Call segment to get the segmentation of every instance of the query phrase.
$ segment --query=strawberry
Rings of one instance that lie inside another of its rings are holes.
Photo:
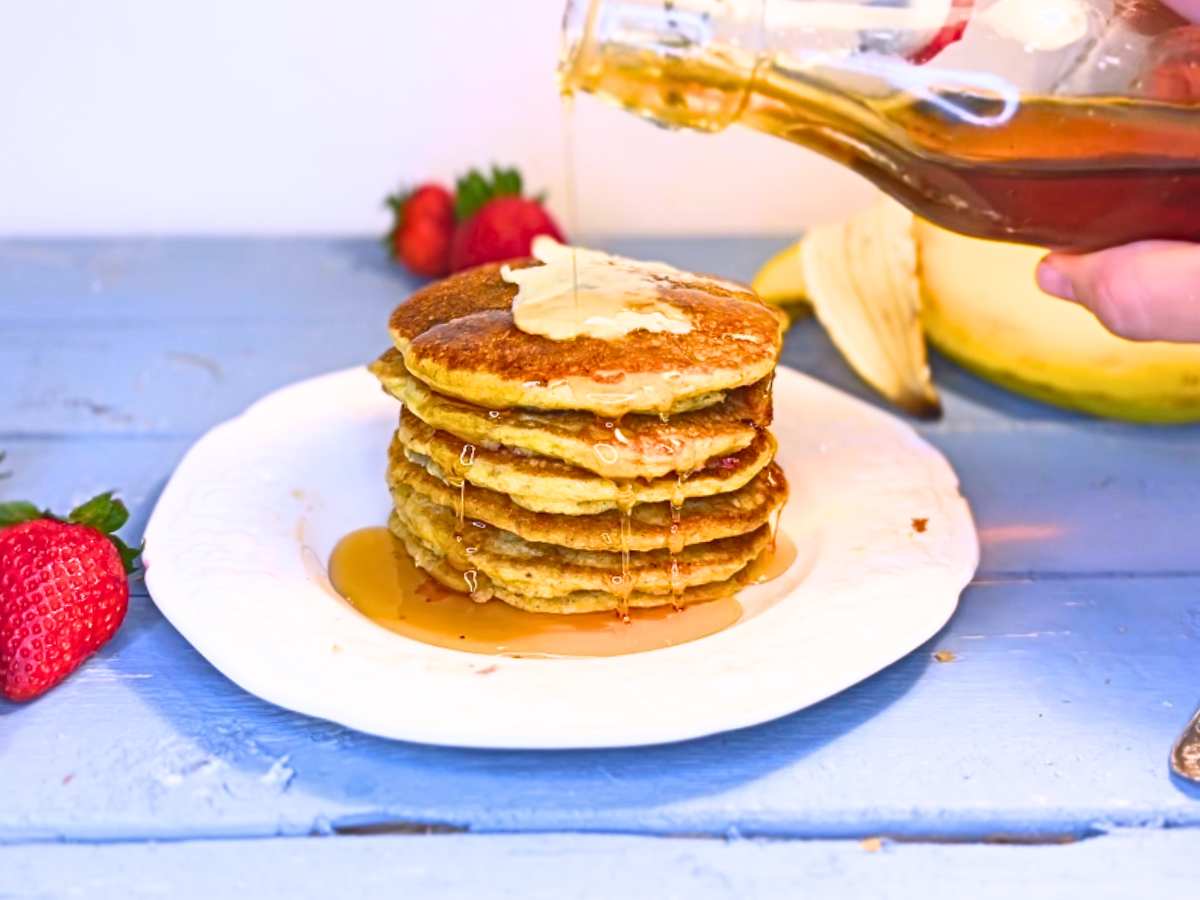
[[[448,190],[440,185],[429,183],[419,187],[409,194],[403,209],[405,222],[427,219],[439,224],[452,227],[455,220],[455,199]]]
[[[128,577],[141,550],[129,548],[114,534],[128,519],[126,507],[107,492],[74,509],[64,520],[24,502],[0,503],[0,693],[14,702],[33,699],[56,685],[113,636],[125,616],[128,603]]]
[[[455,225],[454,197],[442,186],[430,183],[422,185],[407,194],[390,195],[385,202],[394,214],[394,222],[384,241],[393,258],[400,261],[415,274],[431,277],[440,277],[448,274],[450,244]]]
[[[947,17],[942,27],[936,32],[919,48],[907,56],[908,60],[915,65],[922,65],[932,60],[950,45],[962,39],[973,12],[975,0],[950,0]]]
[[[514,169],[503,169],[493,166],[490,180],[474,170],[457,181],[456,212],[458,223],[452,241],[449,260],[451,271],[458,271],[488,262],[505,260],[529,255],[533,237],[546,234],[561,242],[565,240],[560,228],[544,207],[542,198],[524,198],[521,175]]]
[[[453,233],[453,224],[447,227],[428,219],[416,219],[406,224],[397,235],[394,245],[394,253],[413,274],[434,278],[449,274],[451,244]]]
[[[1139,94],[1155,100],[1180,104],[1192,104],[1200,102],[1200,25],[1176,28],[1161,34],[1152,41],[1146,55],[1143,74],[1135,81],[1133,88]]]

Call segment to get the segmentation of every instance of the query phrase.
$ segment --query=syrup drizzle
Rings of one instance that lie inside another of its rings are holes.
[[[776,552],[779,533],[779,527],[784,507],[780,506],[773,513],[770,520],[770,525],[771,543],[769,552],[773,557]],[[768,470],[767,475],[768,484],[774,488],[778,483],[773,471]],[[793,558],[795,555],[795,551],[793,547]]]
[[[677,557],[684,549],[684,537],[681,527],[681,515],[684,499],[684,484],[690,473],[679,470],[676,474],[676,483],[670,499],[670,509],[671,523],[669,527],[668,543],[672,605],[676,608],[681,608],[680,599],[684,589],[680,579],[680,569]]]
[[[746,573],[746,584],[753,586],[767,583],[783,576],[797,560],[799,553],[798,549],[787,533],[777,531],[773,538],[773,544],[751,563]]]
[[[630,610],[629,622],[608,612],[566,615],[525,612],[497,600],[473,604],[466,594],[443,587],[415,566],[402,545],[386,528],[365,528],[345,536],[334,550],[329,563],[329,578],[336,589],[356,609],[382,627],[423,643],[479,654],[528,657],[594,657],[622,655],[673,646],[714,634],[736,623],[743,611],[735,597],[693,605],[680,612],[669,607]],[[481,675],[495,670],[493,666],[478,670]]]
[[[466,540],[465,513],[465,496],[467,480],[466,475],[469,468],[474,464],[476,448],[473,444],[468,443],[463,446],[452,477],[444,480],[447,485],[458,488],[458,496],[454,537],[456,542],[462,546],[468,563],[463,574],[468,593],[473,597],[478,593],[478,571],[470,566],[470,558],[477,551],[477,547]],[[471,524],[482,526],[483,523],[474,522]]]
[[[580,329],[582,321],[582,312],[580,307],[577,254],[574,243],[577,238],[579,225],[577,203],[574,95],[569,89],[564,88],[561,92],[564,166],[564,198],[571,251],[574,311],[576,328]]]
[[[619,546],[621,557],[621,574],[612,578],[618,600],[618,613],[625,622],[630,621],[629,598],[635,586],[630,564],[630,542],[632,530],[632,511],[634,504],[634,489],[631,481],[620,481],[618,485],[618,496],[617,503],[620,529]]]

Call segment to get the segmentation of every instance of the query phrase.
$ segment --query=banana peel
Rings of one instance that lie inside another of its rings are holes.
[[[921,302],[913,215],[898,204],[888,201],[841,223],[814,228],[800,244],[806,293],[821,324],[844,357],[866,382],[910,414],[924,418],[934,418],[941,414],[940,402],[931,377],[920,319]]]
[[[1043,250],[968,238],[920,220],[889,199],[841,224],[813,229],[806,238],[774,257],[762,272],[769,302],[788,302],[793,309],[806,298],[848,363],[886,398],[916,415],[934,415],[938,404],[925,353],[925,339],[963,367],[1009,390],[1066,408],[1125,421],[1168,424],[1200,421],[1200,345],[1131,342],[1110,334],[1087,310],[1043,294],[1033,277]]]

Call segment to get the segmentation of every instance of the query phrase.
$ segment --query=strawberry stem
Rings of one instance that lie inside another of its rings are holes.
[[[47,510],[42,510],[27,501],[13,501],[0,503],[0,528],[11,526],[34,520],[45,519],[91,527],[101,532],[111,541],[121,557],[126,573],[131,574],[135,571],[138,558],[144,547],[144,543],[133,549],[114,533],[127,523],[129,516],[128,509],[122,501],[115,498],[112,490],[96,496],[72,510],[65,519]]]
[[[396,238],[404,223],[404,211],[412,192],[400,190],[385,197],[384,204],[392,213],[393,217],[392,225],[382,239],[382,243],[391,256],[394,252]]]
[[[474,168],[456,180],[455,215],[457,220],[461,222],[474,216],[482,206],[492,199],[502,196],[521,196],[523,191],[523,178],[516,168],[503,168],[494,164],[491,167],[490,178]]]
[[[95,497],[71,511],[67,518],[68,522],[90,526],[106,534],[119,530],[128,520],[128,510],[120,500],[114,499],[113,492],[109,491]]]
[[[24,522],[46,517],[46,513],[31,503],[24,501],[12,501],[0,503],[0,528],[18,524]]]

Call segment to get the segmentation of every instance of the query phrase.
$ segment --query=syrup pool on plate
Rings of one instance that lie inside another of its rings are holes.
[[[383,526],[352,532],[340,541],[330,557],[329,578],[336,590],[358,610],[379,625],[410,638],[433,645],[482,654],[539,657],[587,657],[614,656],[674,646],[714,634],[736,623],[744,613],[736,597],[676,608],[631,609],[629,622],[612,612],[565,615],[525,612],[498,600],[478,605],[466,595],[443,587],[415,566],[400,542]],[[796,557],[796,550],[781,533],[774,553],[757,560],[750,584],[761,583],[784,572]]]

